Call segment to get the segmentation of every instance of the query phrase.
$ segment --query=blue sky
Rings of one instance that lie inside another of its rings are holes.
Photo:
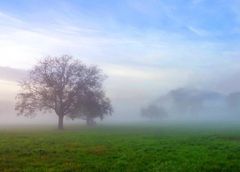
[[[123,0],[119,1],[107,0],[93,0],[89,1],[79,0],[67,0],[63,1],[59,0],[42,1],[38,0],[12,0],[10,1],[1,1],[0,3],[2,12],[9,14],[36,25],[48,24],[52,25],[58,23],[59,20],[65,20],[72,24],[79,25],[93,22],[96,25],[113,32],[118,32],[125,28],[132,27],[140,31],[155,30],[164,30],[168,32],[180,33],[192,39],[202,39],[198,36],[208,36],[208,38],[217,39],[231,39],[238,35],[239,18],[238,9],[239,2],[231,0],[189,0],[185,1],[177,0],[164,0],[160,1],[154,0]],[[112,25],[113,23],[117,24],[119,29]],[[91,23],[90,26],[85,27],[91,27]]]
[[[9,1],[1,1],[0,6],[1,18],[0,27],[4,28],[2,32],[8,32],[8,29],[21,29],[26,31],[39,33],[47,36],[52,35],[60,38],[64,37],[73,42],[70,37],[84,37],[92,40],[96,39],[103,42],[100,46],[111,55],[115,55],[110,49],[115,52],[115,48],[119,51],[126,51],[130,53],[134,53],[139,50],[143,54],[158,54],[159,48],[165,48],[169,49],[165,56],[171,56],[161,62],[153,61],[151,65],[158,64],[163,67],[164,65],[178,67],[182,65],[199,66],[199,59],[195,60],[193,56],[199,56],[200,53],[213,63],[221,63],[216,61],[222,60],[226,62],[225,55],[231,60],[237,60],[239,39],[240,37],[240,21],[239,2],[231,0],[190,0],[186,1],[174,0],[156,1],[158,0],[123,0],[119,1],[107,0],[94,0],[90,1],[80,0],[76,1],[67,0],[63,1],[59,0],[42,1],[38,0],[13,0]],[[110,63],[123,63],[137,65],[147,65],[141,60],[127,57],[113,58],[109,59],[107,54],[103,61]],[[186,52],[181,52],[181,48],[184,51],[193,51],[192,57],[187,57]],[[182,63],[184,59],[189,60],[193,59],[190,64]],[[170,51],[176,51],[175,55],[169,55]],[[111,44],[108,50],[104,44]],[[52,53],[43,50],[42,53]],[[142,48],[146,48],[144,53]],[[224,55],[224,59],[220,58]]]
[[[0,0],[0,66],[6,66],[14,68],[27,69],[31,68],[39,57],[50,55],[70,54],[89,64],[98,64],[109,77],[106,86],[109,94],[115,103],[124,102],[121,106],[132,104],[144,104],[171,89],[182,87],[196,87],[219,90],[223,92],[238,91],[239,83],[236,78],[240,75],[240,1],[236,0],[117,0],[50,0],[46,1],[40,0],[14,0],[8,1]]]

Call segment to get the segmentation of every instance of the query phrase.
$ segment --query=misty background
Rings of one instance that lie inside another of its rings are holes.
[[[17,117],[14,108],[16,94],[19,90],[18,82],[27,76],[27,72],[36,63],[39,58],[49,55],[54,56],[68,54],[80,59],[85,63],[98,65],[109,77],[104,84],[107,95],[111,100],[115,111],[112,116],[106,118],[103,122],[133,122],[149,120],[141,116],[141,110],[153,106],[164,108],[169,114],[160,120],[220,120],[239,120],[240,114],[236,110],[232,110],[228,100],[240,91],[240,29],[240,5],[238,0],[215,0],[211,1],[201,0],[178,1],[134,0],[111,1],[107,0],[99,1],[71,1],[63,0],[59,1],[53,0],[47,2],[28,0],[0,1],[0,112],[0,124],[45,123],[55,123],[57,116],[39,115],[32,119],[24,117]],[[71,119],[66,121],[72,123]]]

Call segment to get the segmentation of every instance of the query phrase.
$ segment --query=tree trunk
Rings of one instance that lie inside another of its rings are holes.
[[[89,117],[87,117],[86,122],[88,126],[95,126],[96,124],[96,123],[93,118]]]
[[[63,130],[63,122],[64,116],[62,115],[58,115],[58,128],[59,130]]]

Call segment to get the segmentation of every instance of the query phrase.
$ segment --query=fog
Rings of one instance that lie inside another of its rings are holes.
[[[142,116],[146,118],[155,119],[153,120],[160,119],[158,120],[168,119],[185,121],[232,121],[240,119],[239,115],[240,111],[240,92],[234,92],[227,94],[220,93],[215,91],[194,89],[190,88],[179,88],[170,91],[166,94],[160,97],[156,100],[151,103],[146,107],[142,109]]]
[[[112,75],[110,72],[108,78],[105,84],[105,90],[112,101],[114,112],[111,116],[106,116],[103,121],[97,119],[97,123],[137,123],[152,122],[156,123],[173,122],[212,122],[223,121],[227,122],[240,120],[240,92],[237,92],[236,86],[239,82],[237,80],[233,80],[227,84],[218,86],[214,83],[219,83],[232,78],[221,78],[221,80],[209,81],[209,84],[203,83],[202,87],[200,82],[193,81],[196,83],[195,84],[185,80],[186,87],[183,87],[184,83],[169,86],[167,85],[161,87],[157,84],[148,86],[148,82],[153,83],[155,82],[155,78],[151,79],[134,78],[117,75]],[[6,67],[0,67],[0,89],[1,93],[0,104],[0,120],[1,125],[10,125],[8,126],[19,125],[50,124],[56,124],[57,118],[56,114],[46,114],[39,112],[35,117],[30,117],[18,116],[14,109],[15,103],[15,95],[20,91],[19,82],[20,81],[27,78],[28,74],[28,70],[17,69]],[[64,122],[67,124],[77,124],[85,122],[80,120],[72,120],[66,117]],[[171,82],[171,77],[165,81],[167,82]]]
[[[52,1],[47,3],[32,1],[0,2],[0,51],[1,55],[0,62],[0,124],[25,124],[46,123],[55,124],[57,118],[55,114],[45,114],[39,113],[36,117],[28,118],[16,115],[14,108],[15,102],[15,97],[19,90],[18,82],[27,77],[28,72],[37,62],[39,58],[49,56],[60,56],[64,54],[71,55],[84,63],[99,66],[108,77],[104,83],[104,88],[107,95],[111,100],[114,110],[113,116],[106,116],[104,120],[98,123],[106,123],[149,122],[156,121],[160,122],[169,121],[216,121],[239,120],[236,100],[240,91],[239,27],[240,23],[239,5],[237,1],[226,2],[212,1],[210,5],[205,0],[194,0],[183,2],[178,1],[132,0],[124,0],[120,2],[110,1],[105,1],[101,3],[93,1]],[[82,121],[65,118],[66,122],[70,124],[83,122]],[[145,114],[153,114],[150,119]]]

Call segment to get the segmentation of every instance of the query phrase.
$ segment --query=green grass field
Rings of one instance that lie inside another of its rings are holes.
[[[69,126],[63,131],[57,131],[52,127],[38,128],[30,128],[0,129],[0,171],[104,171],[134,171],[138,172],[155,171],[181,171],[185,172],[204,171],[240,171],[240,124],[227,126],[222,125],[216,126],[184,125],[146,126],[130,126],[125,125],[109,126],[98,126],[94,128],[89,128],[82,126]]]

